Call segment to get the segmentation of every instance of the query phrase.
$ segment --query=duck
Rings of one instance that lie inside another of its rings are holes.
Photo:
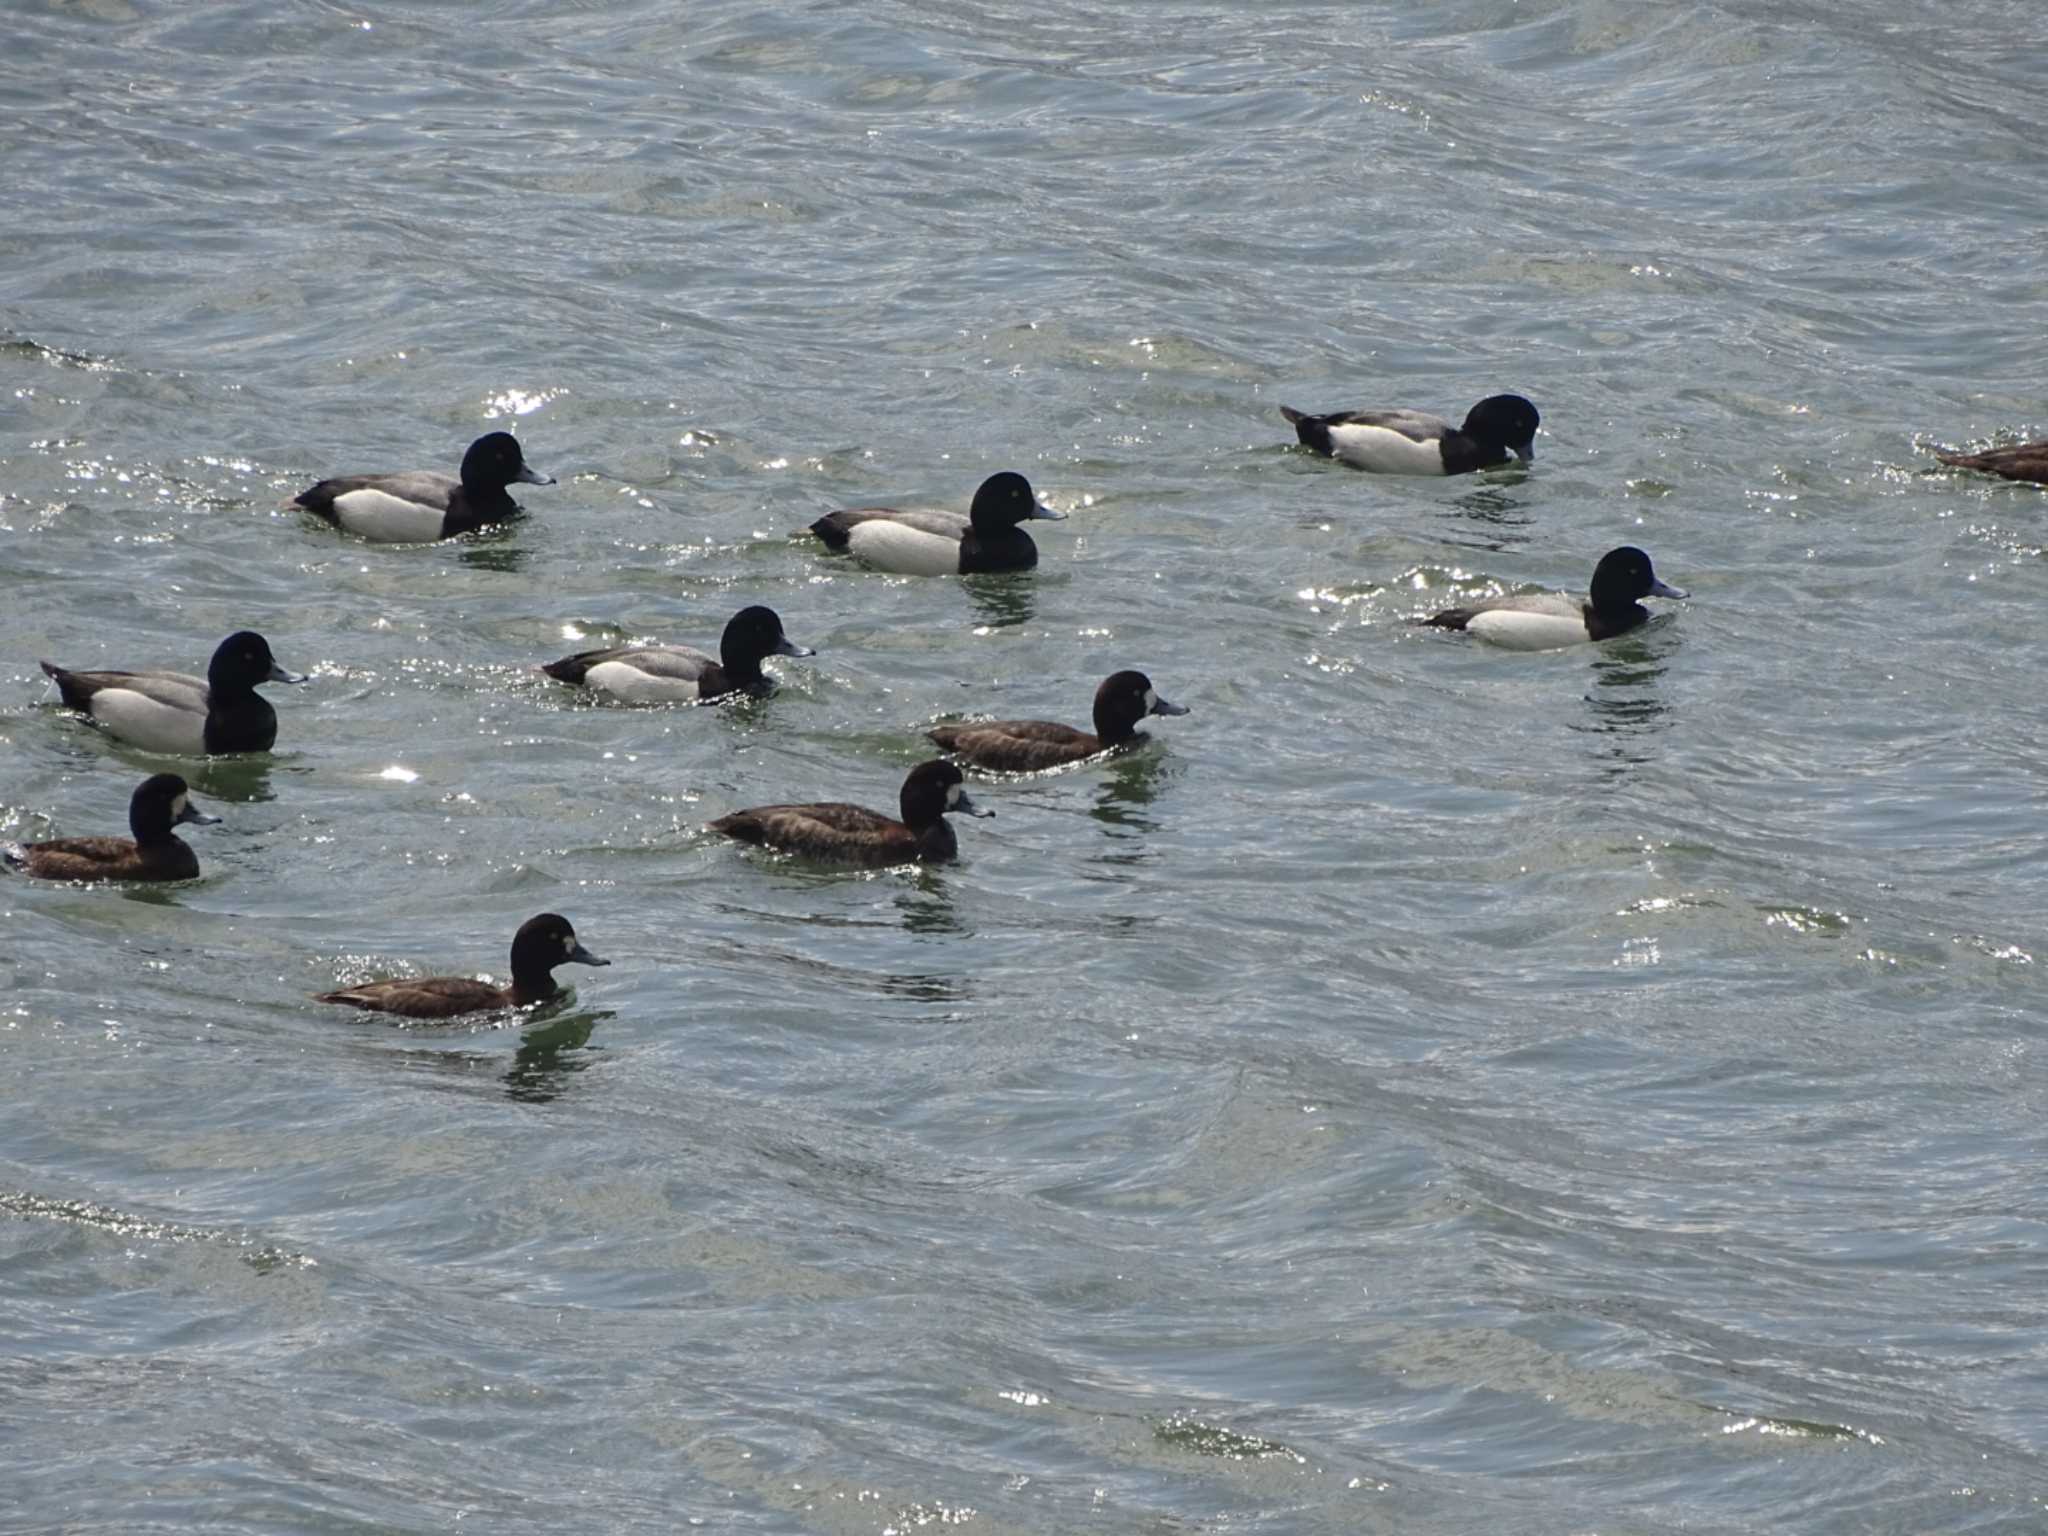
[[[1533,440],[1541,421],[1535,406],[1519,395],[1502,394],[1485,398],[1470,409],[1461,427],[1454,428],[1443,418],[1410,409],[1361,409],[1318,415],[1281,405],[1281,415],[1295,426],[1300,443],[1316,452],[1369,472],[1417,475],[1457,475],[1516,461],[1527,463],[1533,459]]]
[[[315,995],[317,1001],[415,1018],[450,1018],[479,1011],[526,1007],[555,998],[561,991],[551,974],[557,966],[569,963],[603,967],[612,963],[585,948],[567,918],[549,911],[526,920],[516,932],[511,945],[512,983],[504,987],[472,977],[442,976],[380,980]]]
[[[872,867],[951,861],[957,856],[957,838],[945,818],[950,811],[985,818],[995,813],[976,806],[965,792],[963,775],[954,763],[936,759],[916,765],[903,782],[900,793],[900,821],[851,803],[821,803],[760,806],[737,811],[708,824],[708,830],[743,842],[821,861]]]
[[[308,679],[277,664],[263,635],[243,630],[225,638],[215,650],[205,679],[173,671],[74,671],[43,660],[40,668],[56,682],[65,704],[107,727],[112,734],[145,750],[172,755],[215,755],[269,751],[276,741],[277,721],[273,707],[255,691],[263,683],[301,684]]]
[[[530,466],[516,437],[498,430],[474,440],[463,457],[459,479],[432,470],[330,477],[299,493],[282,506],[312,512],[342,530],[374,542],[429,542],[453,537],[514,516],[521,510],[506,491],[510,484],[554,485],[555,480]]]
[[[815,650],[790,641],[775,610],[758,604],[740,610],[724,627],[718,659],[688,646],[632,645],[585,651],[544,665],[540,670],[559,681],[609,694],[626,703],[640,704],[708,701],[742,691],[759,696],[773,687],[760,662],[770,655],[798,658],[816,655]]]
[[[831,512],[808,527],[832,552],[847,552],[876,569],[904,575],[964,575],[1023,571],[1035,568],[1039,556],[1035,544],[1019,525],[1029,520],[1065,520],[1066,514],[1041,503],[1023,474],[1004,472],[988,477],[976,491],[968,516],[942,511],[871,508]]]
[[[1643,625],[1651,616],[1638,599],[1649,596],[1682,601],[1690,594],[1657,578],[1649,556],[1639,548],[1623,545],[1603,555],[1592,576],[1589,601],[1561,593],[1541,593],[1507,597],[1443,611],[1415,622],[1428,626],[1467,632],[1498,646],[1520,650],[1543,650],[1608,639]]]
[[[1040,720],[987,721],[937,727],[926,733],[940,748],[977,767],[996,771],[1027,772],[1074,764],[1108,751],[1134,746],[1146,739],[1136,726],[1149,715],[1175,716],[1188,714],[1187,706],[1172,703],[1160,695],[1144,672],[1124,669],[1106,678],[1096,690],[1093,707],[1093,735],[1063,724]]]
[[[1978,471],[2017,481],[2048,484],[2048,440],[1989,449],[1978,453],[1935,452],[1935,457],[1946,465]]]
[[[196,879],[201,871],[194,851],[173,832],[178,825],[217,825],[222,819],[202,812],[192,805],[186,780],[173,773],[160,773],[145,779],[130,796],[129,821],[132,838],[94,836],[0,845],[0,858],[34,878],[62,881],[170,882]]]

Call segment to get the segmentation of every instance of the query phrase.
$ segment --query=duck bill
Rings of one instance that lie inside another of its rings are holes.
[[[1066,520],[1068,514],[1051,507],[1043,503],[1034,503],[1030,518],[1034,520]]]
[[[965,792],[959,794],[950,807],[950,811],[980,818],[993,818],[995,814],[994,810],[981,807],[971,800]]]
[[[557,483],[554,477],[542,473],[523,461],[515,478],[517,482],[535,485],[553,485]]]
[[[174,819],[174,824],[215,825],[222,823],[223,818],[201,812],[188,804],[184,810]]]
[[[302,684],[308,681],[308,675],[291,672],[274,662],[268,676],[268,681],[285,684]]]
[[[816,651],[812,648],[796,644],[785,635],[779,636],[772,653],[779,656],[800,658],[815,656]]]
[[[1515,447],[1511,450],[1516,460],[1522,463],[1530,463],[1534,460],[1533,443]]]
[[[1149,713],[1162,716],[1181,716],[1190,713],[1187,706],[1173,703],[1162,697],[1156,696]]]
[[[1672,586],[1658,579],[1653,578],[1648,595],[1661,598],[1679,600],[1687,599],[1690,595],[1686,590]]]
[[[578,942],[566,957],[568,962],[600,967],[610,965],[610,961],[594,954]]]

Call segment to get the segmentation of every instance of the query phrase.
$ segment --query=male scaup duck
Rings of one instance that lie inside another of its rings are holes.
[[[1004,471],[988,478],[977,490],[968,516],[933,510],[858,509],[833,512],[810,524],[810,530],[834,552],[849,552],[876,569],[907,575],[979,574],[1030,570],[1037,564],[1037,546],[1019,525],[1031,519],[1063,520],[1066,514],[1040,503],[1024,475]]]
[[[341,530],[378,542],[426,542],[452,537],[513,516],[521,510],[506,491],[510,483],[553,485],[554,479],[535,470],[525,460],[518,439],[500,430],[479,438],[466,450],[459,479],[433,470],[334,477],[319,482],[283,505],[313,512]]]
[[[1441,418],[1408,409],[1366,409],[1316,415],[1281,406],[1281,413],[1296,429],[1301,444],[1365,471],[1415,475],[1454,475],[1533,458],[1533,439],[1541,421],[1535,407],[1523,397],[1503,393],[1483,400],[1470,409],[1461,428]]]
[[[1136,726],[1149,715],[1174,716],[1188,713],[1187,707],[1171,703],[1157,693],[1145,673],[1124,669],[1101,682],[1094,697],[1092,735],[1063,724],[1039,720],[988,721],[937,727],[926,734],[941,748],[978,767],[999,771],[1027,772],[1079,762],[1107,751],[1133,745],[1145,739]]]
[[[1689,594],[1658,579],[1645,551],[1625,545],[1603,555],[1592,577],[1589,602],[1561,593],[1541,593],[1507,597],[1443,611],[1416,622],[1429,626],[1468,632],[1496,645],[1519,650],[1553,649],[1589,641],[1603,641],[1643,625],[1651,615],[1637,600],[1646,596],[1683,600]]]
[[[900,792],[901,821],[853,804],[829,803],[763,806],[737,811],[710,823],[707,829],[742,842],[823,861],[883,868],[908,862],[947,862],[957,856],[957,840],[945,817],[949,811],[984,817],[995,813],[975,806],[965,792],[961,772],[953,763],[934,760],[917,765],[906,778]]]
[[[616,647],[582,652],[545,665],[540,669],[559,681],[611,694],[627,704],[708,701],[738,691],[763,694],[773,685],[760,666],[767,656],[806,657],[816,653],[789,640],[775,610],[757,605],[743,609],[729,621],[723,632],[719,659],[690,647],[657,645]]]
[[[39,665],[57,684],[65,704],[106,726],[114,735],[146,750],[173,755],[212,755],[267,751],[274,745],[278,725],[273,707],[254,690],[264,682],[303,683],[307,677],[284,670],[274,659],[267,641],[260,634],[243,630],[222,640],[211,659],[206,679],[171,671],[71,671],[44,660]]]
[[[417,1018],[447,1018],[478,1011],[525,1007],[555,998],[560,990],[551,973],[559,964],[610,965],[581,945],[568,919],[553,913],[541,913],[521,924],[511,945],[512,984],[503,987],[471,977],[445,976],[377,981],[317,995],[315,1000]]]
[[[152,775],[133,792],[128,812],[133,840],[110,836],[82,837],[0,845],[5,861],[35,878],[63,881],[183,881],[199,877],[197,855],[172,830],[180,824],[218,825],[221,818],[200,812],[190,804],[188,785],[178,774]]]
[[[1937,450],[1935,457],[1944,464],[1978,471],[2018,481],[2048,484],[2048,440],[1991,449],[1977,453],[1955,453]]]

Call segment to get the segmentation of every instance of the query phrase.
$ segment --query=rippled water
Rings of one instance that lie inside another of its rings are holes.
[[[2040,8],[1461,2],[1408,8],[1033,4],[179,6],[98,0],[9,11],[0,146],[0,832],[114,831],[148,760],[56,709],[34,662],[200,666],[220,635],[249,624],[313,684],[278,694],[279,752],[190,771],[226,824],[193,832],[206,878],[158,892],[5,884],[0,1132],[0,1456],[21,1530],[911,1531],[1903,1531],[2037,1528],[2048,1496],[2043,1089],[2043,493],[1937,469],[1928,446],[2048,433]],[[941,714],[1083,716],[1096,680],[1131,664],[1194,710],[1117,763],[988,788],[955,868],[846,877],[759,860],[698,830],[735,805],[830,796],[884,805]],[[1060,508],[1034,576],[935,583],[867,575],[788,535],[829,507],[905,497],[957,505],[995,468],[1019,468]],[[371,548],[273,508],[324,472],[453,464],[495,422],[559,479],[510,530],[435,548]],[[705,711],[593,708],[532,670],[591,636],[707,642],[754,600],[817,650],[770,700]],[[1529,393],[1547,421],[1533,470],[1442,482],[1372,480],[1299,453],[1276,408],[1406,403],[1455,414],[1497,388]],[[530,1023],[400,1029],[310,1002],[317,988],[408,968],[497,969],[518,920],[555,907],[613,964]],[[1403,621],[1451,597],[1529,583],[1575,586],[1613,543],[1640,542],[1694,599],[1598,651],[1503,656]]]

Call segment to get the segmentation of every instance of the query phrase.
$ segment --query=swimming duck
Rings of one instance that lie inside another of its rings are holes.
[[[527,465],[517,439],[501,430],[479,438],[466,450],[459,478],[431,471],[342,476],[322,480],[283,505],[310,511],[344,531],[378,542],[426,542],[452,537],[513,516],[521,510],[506,491],[511,483],[551,485],[556,481]]]
[[[846,802],[763,806],[737,811],[710,823],[708,830],[748,843],[823,861],[882,867],[915,861],[944,862],[957,856],[957,840],[945,817],[949,811],[984,817],[995,813],[976,807],[965,793],[961,771],[951,763],[936,759],[917,765],[905,779],[900,792],[901,821]]]
[[[73,671],[42,660],[41,669],[55,681],[66,704],[106,726],[116,736],[149,751],[178,755],[208,755],[268,751],[276,741],[277,721],[273,707],[254,690],[264,682],[303,684],[306,676],[287,671],[275,661],[265,638],[244,630],[224,639],[213,654],[206,679],[171,671]]]
[[[721,639],[721,654],[718,659],[686,646],[622,646],[579,653],[545,665],[540,669],[559,681],[608,693],[629,704],[706,701],[737,691],[764,693],[773,685],[760,666],[766,656],[808,657],[816,652],[789,640],[775,610],[757,605],[743,609],[728,622]]]
[[[583,947],[568,919],[553,913],[541,913],[521,924],[511,945],[512,984],[503,987],[471,977],[445,976],[377,981],[317,995],[315,1000],[417,1018],[449,1018],[476,1011],[525,1007],[554,998],[560,992],[551,972],[565,962],[601,967],[611,964]]]
[[[1630,545],[1614,549],[1602,557],[1592,577],[1589,602],[1559,592],[1512,596],[1446,610],[1416,622],[1430,626],[1469,632],[1498,646],[1521,650],[1553,649],[1583,642],[1605,640],[1642,625],[1650,616],[1637,599],[1647,596],[1683,600],[1688,594],[1657,579],[1648,554]]]
[[[1979,471],[2018,481],[2048,484],[2048,440],[1991,449],[1977,453],[1936,452],[1935,457],[1946,465]]]
[[[1316,415],[1281,406],[1281,414],[1296,427],[1299,442],[1315,451],[1367,471],[1416,475],[1454,475],[1533,458],[1533,439],[1541,421],[1535,407],[1523,397],[1504,393],[1484,399],[1469,410],[1462,427],[1454,428],[1443,418],[1407,409],[1366,409]]]
[[[832,512],[810,524],[810,530],[835,552],[850,552],[865,563],[888,572],[912,575],[976,574],[1030,570],[1037,564],[1037,546],[1019,525],[1032,519],[1063,520],[1067,515],[1039,502],[1024,475],[1004,471],[986,479],[978,489],[967,517],[945,511],[872,508]]]
[[[181,824],[216,825],[222,818],[202,813],[191,805],[187,784],[179,775],[166,773],[146,778],[130,797],[129,818],[132,840],[109,836],[79,837],[0,845],[0,857],[35,878],[64,881],[183,881],[197,878],[200,872],[196,855],[172,830]]]
[[[1132,745],[1144,739],[1136,727],[1148,715],[1174,716],[1188,713],[1187,709],[1160,696],[1144,673],[1127,669],[1111,675],[1097,687],[1093,708],[1094,735],[1066,725],[1042,720],[988,721],[938,727],[926,733],[937,745],[976,766],[997,771],[1034,771],[1082,761],[1105,751]]]

